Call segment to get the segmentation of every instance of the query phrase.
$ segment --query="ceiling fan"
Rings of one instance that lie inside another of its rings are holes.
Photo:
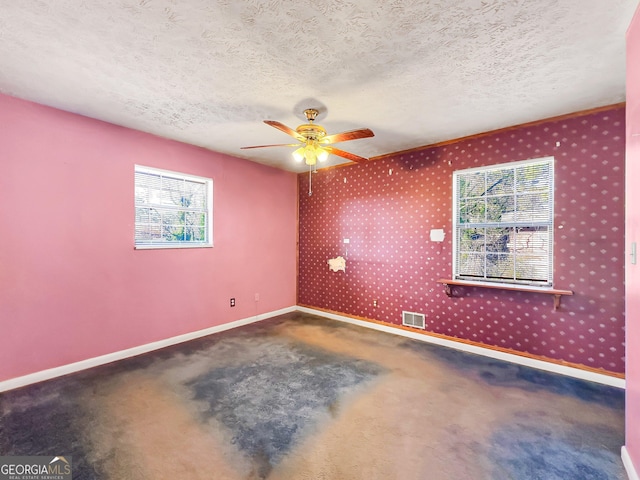
[[[271,147],[298,147],[293,153],[294,158],[300,162],[304,162],[311,167],[327,159],[330,153],[355,162],[367,161],[367,158],[336,148],[330,144],[375,136],[371,130],[365,128],[329,135],[323,127],[313,123],[320,112],[316,109],[310,108],[303,111],[308,123],[298,126],[295,130],[277,121],[269,120],[264,120],[265,123],[295,138],[300,143],[265,145],[241,147],[243,149],[247,149]]]

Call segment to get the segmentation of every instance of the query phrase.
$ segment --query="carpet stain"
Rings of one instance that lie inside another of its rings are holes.
[[[601,426],[595,429],[586,427],[557,429],[533,424],[526,425],[518,424],[503,427],[494,434],[492,440],[493,448],[491,453],[496,465],[494,472],[500,476],[520,480],[536,479],[555,480],[563,480],[567,478],[576,478],[596,480],[613,480],[625,477],[624,470],[618,466],[619,455],[610,448],[602,448],[598,445],[585,442],[585,438],[596,438],[600,441],[617,437],[613,428]]]
[[[253,354],[259,353],[260,361],[213,369],[187,383],[194,392],[194,400],[205,403],[205,420],[212,416],[229,429],[232,443],[257,461],[260,478],[266,478],[275,464],[288,452],[299,439],[304,437],[312,426],[331,417],[343,395],[354,393],[359,385],[370,380],[381,371],[379,365],[343,355],[329,354],[325,351],[304,344],[288,342],[278,338],[259,336],[249,340]]]
[[[170,480],[185,478],[196,480],[218,479],[223,480],[238,480],[258,477],[251,474],[251,461],[230,447],[229,438],[225,438],[223,429],[218,429],[219,435],[211,434],[217,430],[199,422],[188,404],[183,403],[180,397],[154,378],[136,373],[124,375],[100,388],[92,402],[93,421],[88,425],[87,439],[93,453],[89,460],[100,467],[100,478],[111,480],[141,480],[145,479]]]

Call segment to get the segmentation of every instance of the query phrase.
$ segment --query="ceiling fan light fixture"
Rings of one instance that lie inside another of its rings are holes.
[[[322,162],[326,161],[330,153],[321,147],[317,147],[316,150],[316,154],[319,161]]]
[[[304,160],[307,165],[311,166],[315,165],[318,161],[323,162],[328,158],[329,152],[323,148],[314,141],[307,141],[305,144],[293,151],[292,154],[296,162],[301,162]]]
[[[305,148],[304,146],[295,150],[292,154],[296,162],[301,163],[305,158]]]
[[[317,159],[317,155],[316,148],[312,143],[308,142],[306,146],[304,147],[304,151],[305,163],[308,165],[315,165]]]

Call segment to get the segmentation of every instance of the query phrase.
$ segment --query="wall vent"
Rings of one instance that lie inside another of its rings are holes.
[[[425,315],[423,314],[404,311],[402,313],[402,325],[412,327],[423,329],[425,329]]]

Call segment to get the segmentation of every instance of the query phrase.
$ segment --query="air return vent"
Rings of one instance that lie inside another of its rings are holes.
[[[402,325],[412,327],[423,329],[425,328],[425,315],[423,314],[404,311],[402,313]]]

